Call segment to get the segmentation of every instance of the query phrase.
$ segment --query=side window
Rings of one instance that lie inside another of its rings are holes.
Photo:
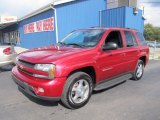
[[[137,43],[135,38],[133,34],[129,31],[124,31],[124,35],[125,33],[127,47],[130,47],[137,46]]]
[[[136,33],[136,34],[139,41],[141,45],[142,45],[146,46],[147,44],[143,35],[144,34],[142,34],[139,32]]]
[[[105,41],[105,45],[106,44],[109,42],[113,42],[117,44],[119,48],[122,48],[123,47],[122,38],[120,31],[111,31],[107,37]]]

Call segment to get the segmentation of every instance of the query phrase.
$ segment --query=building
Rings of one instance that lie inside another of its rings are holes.
[[[138,0],[107,0],[107,9],[117,8],[120,7],[127,6],[134,7],[138,7]]]
[[[1,42],[14,42],[18,46],[30,49],[31,48],[39,47],[48,45],[55,44],[62,39],[65,35],[74,30],[77,29],[89,27],[124,27],[137,29],[143,32],[144,20],[142,17],[142,11],[138,10],[135,14],[135,10],[134,7],[127,6],[127,3],[122,5],[123,4],[117,4],[122,6],[117,6],[113,8],[108,4],[107,0],[58,0],[45,6],[27,15],[20,19],[16,22],[14,22],[11,24],[0,25],[0,38]],[[111,9],[106,9],[110,7]],[[134,19],[136,21],[131,21]]]

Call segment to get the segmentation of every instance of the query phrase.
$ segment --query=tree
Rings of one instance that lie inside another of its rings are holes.
[[[154,38],[155,40],[160,41],[160,28],[159,27],[155,27],[154,34],[155,32]]]
[[[156,41],[154,40],[160,41],[160,27],[154,27],[152,24],[148,23],[149,24],[145,24],[144,37],[145,35],[146,40],[152,41]]]

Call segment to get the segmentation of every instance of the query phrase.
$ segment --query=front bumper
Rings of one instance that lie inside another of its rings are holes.
[[[56,101],[60,100],[63,89],[63,87],[65,83],[66,78],[56,78],[53,80],[45,80],[33,77],[28,75],[24,73],[19,71],[15,66],[12,70],[12,78],[21,90],[22,90],[26,93],[34,97],[45,100],[51,100]],[[42,92],[38,91],[38,88],[43,88],[44,90],[44,92]]]
[[[46,97],[40,96],[35,93],[34,88],[26,83],[19,80],[14,76],[12,76],[12,78],[17,85],[18,85],[19,89],[23,91],[31,96],[32,96],[39,99],[53,101],[51,100],[58,101],[60,100],[60,97]]]

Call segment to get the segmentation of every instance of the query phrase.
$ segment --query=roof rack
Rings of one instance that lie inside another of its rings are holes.
[[[98,26],[91,26],[93,27],[88,27],[91,28],[101,28]]]
[[[114,27],[109,27],[112,28],[119,28],[132,30],[138,30],[134,28],[122,27],[116,26]]]

